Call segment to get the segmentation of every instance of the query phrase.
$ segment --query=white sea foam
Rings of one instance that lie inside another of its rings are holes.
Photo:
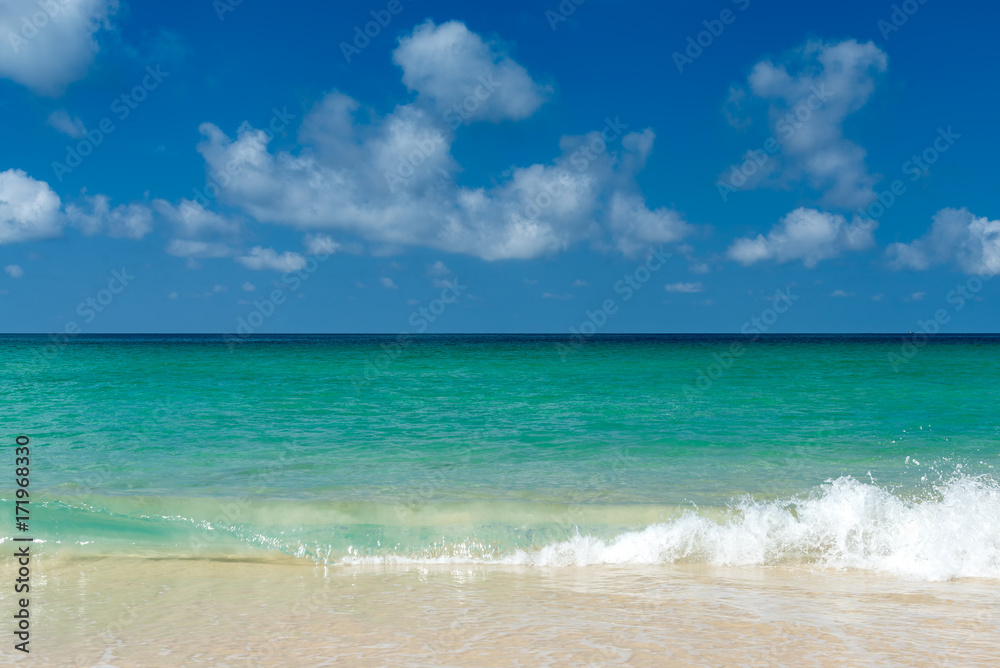
[[[621,534],[609,541],[582,534],[532,551],[522,550],[487,560],[459,547],[448,555],[423,557],[398,555],[345,557],[341,563],[496,563],[538,566],[643,565],[691,562],[725,566],[762,566],[804,564],[822,568],[859,569],[908,578],[934,581],[965,577],[1000,578],[1000,487],[994,481],[960,476],[938,486],[932,494],[920,499],[904,499],[881,487],[843,476],[823,486],[816,494],[806,497],[764,502],[747,499],[736,504],[731,517],[720,522],[689,511],[678,519]]]

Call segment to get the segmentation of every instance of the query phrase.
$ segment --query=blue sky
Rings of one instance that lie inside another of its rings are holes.
[[[902,332],[937,326],[943,332],[1000,331],[995,307],[1000,269],[995,52],[991,31],[1000,9],[987,2],[834,3],[762,2],[453,2],[297,3],[290,8],[250,0],[144,4],[97,0],[13,0],[0,7],[0,109],[5,137],[0,157],[0,331],[18,332],[569,332],[573,328],[605,332],[738,332],[764,313],[771,332]]]

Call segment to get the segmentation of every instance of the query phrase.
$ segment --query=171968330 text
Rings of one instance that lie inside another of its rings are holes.
[[[30,591],[30,544],[34,539],[30,537],[14,537],[14,543],[30,543],[18,546],[13,553],[18,565],[14,586],[14,593],[25,596],[16,600],[16,611],[13,617],[16,623],[14,633],[16,641],[14,646],[16,650],[29,653],[30,634],[29,599],[27,595]],[[15,526],[19,532],[25,533],[29,532],[29,479],[30,451],[28,447],[30,440],[27,436],[18,436],[16,440],[15,461]]]

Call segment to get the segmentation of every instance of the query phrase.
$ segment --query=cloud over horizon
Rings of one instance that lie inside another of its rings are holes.
[[[725,111],[732,126],[741,127],[750,120],[739,113],[748,105],[765,105],[768,127],[781,150],[755,160],[761,165],[740,188],[768,187],[782,189],[801,184],[820,193],[820,202],[826,205],[854,209],[870,202],[875,196],[873,187],[878,177],[869,173],[864,148],[844,137],[844,124],[847,118],[865,105],[875,90],[878,75],[888,70],[887,54],[871,42],[863,43],[850,39],[837,42],[810,40],[776,62],[766,59],[756,63],[747,79],[748,88],[732,87]],[[737,164],[722,175],[722,182],[727,183]],[[751,151],[743,158],[754,161]]]
[[[780,264],[800,259],[806,268],[814,268],[820,261],[835,258],[848,251],[864,250],[874,245],[872,232],[878,225],[872,221],[856,219],[850,224],[843,216],[801,207],[783,217],[766,235],[738,238],[731,244],[727,252],[729,258],[745,266],[764,261],[773,261]]]
[[[892,268],[922,271],[939,264],[951,263],[967,274],[995,275],[1000,273],[1000,220],[991,220],[986,217],[977,217],[967,209],[945,208],[934,215],[931,228],[922,236],[908,244],[899,242],[890,244],[886,250]]]
[[[690,231],[679,213],[665,208],[649,209],[633,181],[653,147],[652,130],[629,131],[627,123],[608,118],[604,127],[582,136],[564,136],[559,143],[561,154],[548,163],[510,168],[503,180],[488,189],[459,186],[455,180],[460,168],[451,151],[458,123],[449,121],[457,103],[472,99],[462,123],[520,119],[532,114],[544,100],[545,89],[499,47],[487,44],[458,21],[438,25],[426,21],[401,39],[392,59],[403,68],[403,82],[418,93],[416,101],[396,107],[389,115],[365,125],[356,118],[360,103],[339,91],[330,92],[303,120],[297,151],[269,151],[269,134],[244,123],[232,138],[211,122],[199,127],[204,139],[197,147],[210,170],[219,171],[232,164],[237,172],[219,198],[261,223],[288,225],[305,231],[336,230],[372,242],[402,246],[421,246],[493,260],[531,258],[562,251],[579,242],[608,243],[629,255],[644,246],[678,240]]]

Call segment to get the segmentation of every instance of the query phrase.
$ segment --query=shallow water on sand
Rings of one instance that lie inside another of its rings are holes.
[[[320,567],[289,559],[273,561],[160,560],[119,558],[73,559],[43,557],[38,567],[31,665],[87,666],[172,665],[254,666],[292,665],[539,666],[590,665],[997,665],[1000,661],[1000,584],[979,580],[958,580],[942,583],[909,582],[866,574],[707,567],[528,568],[488,566]],[[0,607],[10,610],[11,596],[4,587]],[[14,571],[5,563],[0,576],[6,580]]]

